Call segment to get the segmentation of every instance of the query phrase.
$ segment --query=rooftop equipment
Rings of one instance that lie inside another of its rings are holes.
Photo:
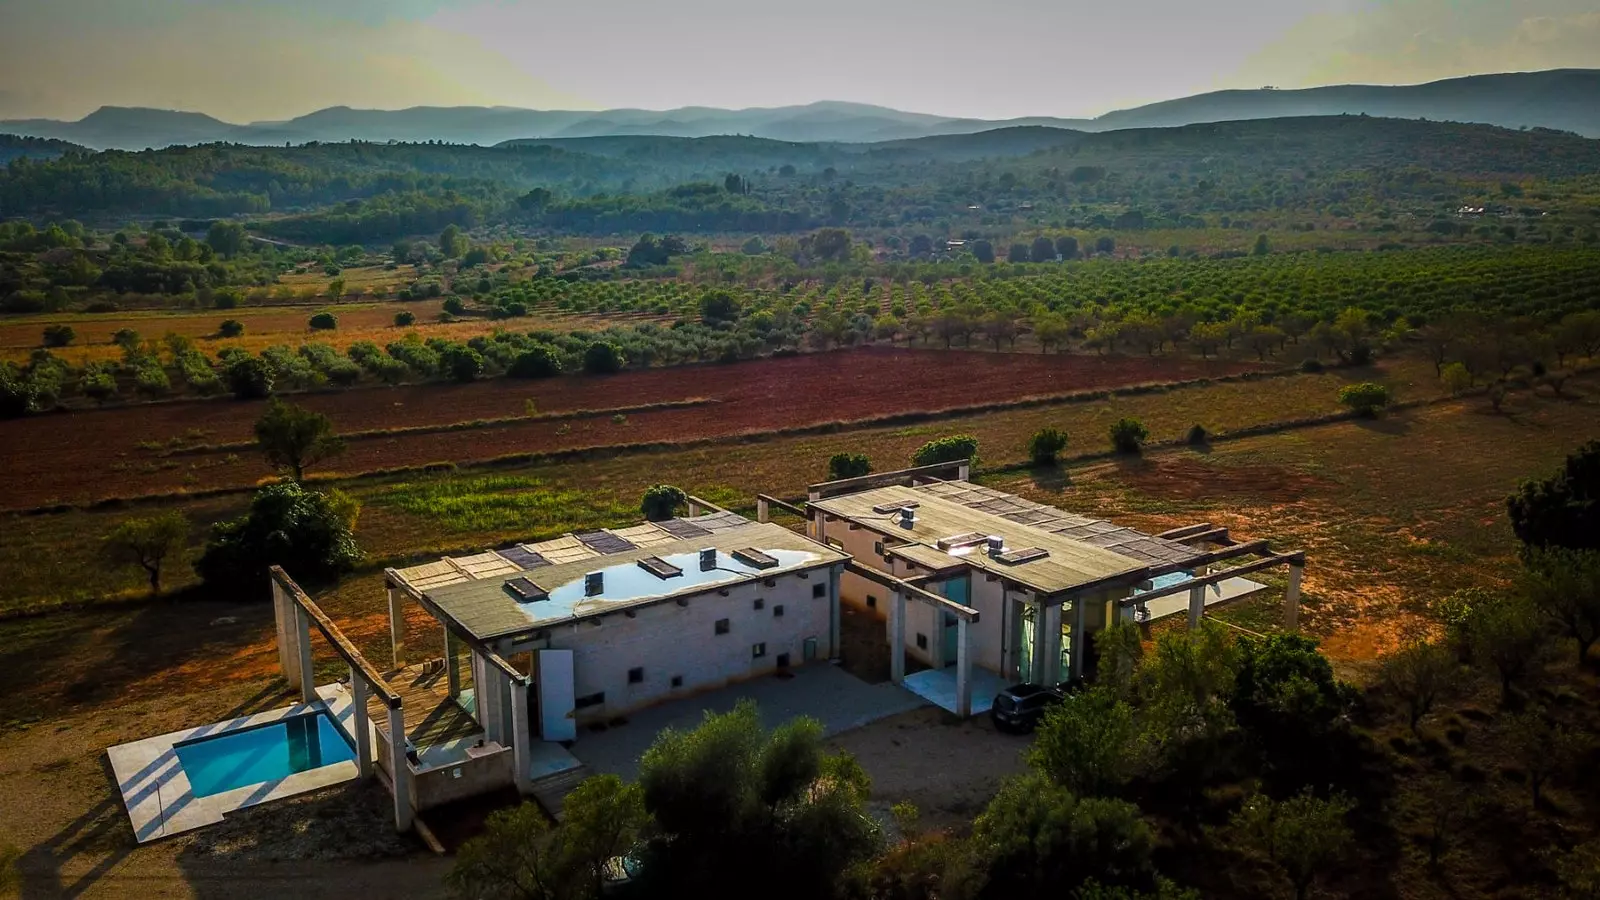
[[[549,594],[525,577],[518,577],[505,582],[505,588],[520,602],[533,602],[547,600]]]
[[[916,506],[902,506],[899,511],[899,526],[906,529],[912,529],[915,525],[916,519],[915,510]]]
[[[604,593],[604,575],[603,571],[595,571],[584,574],[584,582],[585,596],[596,596]]]
[[[999,557],[1004,551],[1004,540],[1003,536],[995,535],[988,535],[986,541],[988,554],[992,557]]]
[[[656,556],[649,556],[636,561],[639,567],[663,580],[683,575],[683,569]]]
[[[769,554],[758,549],[752,547],[736,549],[731,554],[737,561],[757,569],[766,569],[775,567],[780,563],[777,559]]]
[[[699,551],[699,563],[701,571],[708,571],[717,568],[717,550],[713,547],[703,548]]]

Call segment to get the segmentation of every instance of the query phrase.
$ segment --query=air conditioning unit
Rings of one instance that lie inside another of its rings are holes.
[[[1004,552],[1004,540],[1003,536],[995,535],[989,535],[986,540],[988,554],[992,557],[996,557],[1000,555]]]
[[[912,529],[915,525],[916,519],[915,506],[904,506],[899,511],[899,521],[900,527],[907,529]]]

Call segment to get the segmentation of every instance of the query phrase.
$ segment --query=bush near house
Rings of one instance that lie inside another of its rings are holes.
[[[973,467],[977,467],[978,453],[978,439],[972,435],[960,434],[938,438],[923,445],[913,454],[912,461],[913,466],[922,466],[966,460],[970,460]]]
[[[1054,465],[1059,455],[1068,445],[1068,438],[1065,432],[1053,427],[1045,427],[1034,433],[1028,443],[1027,450],[1030,460],[1036,465],[1043,466]]]
[[[1112,446],[1116,452],[1124,454],[1137,454],[1142,451],[1142,447],[1149,436],[1149,430],[1137,419],[1125,417],[1112,424],[1109,433]]]
[[[687,493],[674,485],[658,484],[646,489],[641,502],[641,511],[648,521],[664,521],[673,517],[679,508],[687,502]]]
[[[843,452],[832,455],[828,462],[828,480],[836,480],[860,477],[870,474],[872,469],[869,459],[865,454]]]
[[[1361,416],[1369,418],[1375,417],[1382,408],[1390,402],[1391,398],[1388,389],[1382,385],[1370,382],[1363,382],[1344,386],[1339,392],[1338,398],[1340,402]]]
[[[312,316],[309,321],[309,327],[313,330],[335,330],[337,327],[337,318],[334,314],[327,312],[323,312]]]

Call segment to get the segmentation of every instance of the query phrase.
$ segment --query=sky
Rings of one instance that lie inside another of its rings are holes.
[[[570,109],[779,106],[828,99],[872,103],[913,111],[996,119],[1031,115],[1077,117],[1217,89],[1352,83],[1403,84],[1478,73],[1600,67],[1600,0],[895,0],[585,0],[0,0],[0,117],[78,118],[105,104],[195,110],[236,122],[284,119],[334,105],[389,109],[420,105],[492,105]]]

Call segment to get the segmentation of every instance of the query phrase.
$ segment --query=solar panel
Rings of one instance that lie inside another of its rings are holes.
[[[1005,552],[993,557],[998,561],[1010,565],[1020,564],[1048,557],[1048,551],[1042,548],[1024,548]]]
[[[651,556],[637,560],[638,566],[659,578],[664,579],[683,575],[683,571],[680,567],[670,564],[658,557]]]
[[[525,577],[518,577],[507,581],[504,588],[521,602],[534,602],[548,599],[549,594]]]
[[[551,564],[543,556],[520,545],[516,545],[497,551],[498,555],[522,570],[529,570]]]
[[[635,544],[608,532],[601,530],[574,533],[575,538],[594,551],[601,554],[610,554],[628,551],[636,548]]]
[[[681,518],[674,518],[661,522],[654,523],[661,529],[676,537],[684,539],[708,536],[711,532],[699,525]]]
[[[732,551],[732,556],[737,560],[758,569],[766,569],[775,567],[780,563],[777,559],[769,554],[755,548],[740,548]]]

